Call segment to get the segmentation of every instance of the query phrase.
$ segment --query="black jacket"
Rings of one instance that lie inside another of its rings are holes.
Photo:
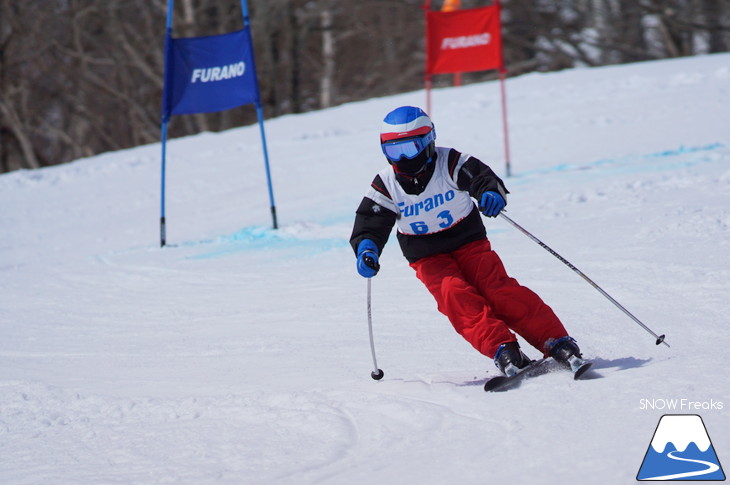
[[[486,238],[486,232],[476,204],[470,214],[453,226],[440,232],[424,235],[409,235],[398,232],[397,237],[403,254],[409,262],[414,262],[421,258],[435,254],[452,252],[470,242]],[[448,172],[460,190],[468,192],[470,196],[480,202],[483,192],[492,191],[500,193],[506,199],[507,191],[502,180],[484,163],[473,157],[469,157],[463,165],[456,171],[461,153],[452,148],[448,153]],[[356,216],[350,242],[355,253],[362,239],[370,239],[374,241],[381,254],[398,216],[395,212],[378,204],[372,198],[365,196],[356,211]],[[422,192],[434,173],[435,162],[428,164],[426,170],[417,177],[396,176],[397,181],[407,193],[418,194]],[[380,176],[377,174],[371,185],[371,189],[392,200]]]

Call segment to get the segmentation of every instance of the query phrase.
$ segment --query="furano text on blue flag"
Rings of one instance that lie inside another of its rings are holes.
[[[245,62],[239,62],[234,64],[201,69],[194,69],[192,72],[191,83],[202,82],[211,82],[229,79],[243,76],[245,72]]]

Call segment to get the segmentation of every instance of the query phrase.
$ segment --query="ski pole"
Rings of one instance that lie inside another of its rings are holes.
[[[371,377],[375,380],[379,380],[383,378],[384,374],[382,370],[378,368],[376,358],[372,327],[371,302],[371,278],[367,278],[367,308],[368,326],[370,343],[371,351],[373,362],[374,370],[371,374]]]
[[[665,340],[665,334],[658,335],[627,310],[593,281],[582,272],[552,249],[545,244],[502,212],[499,215],[525,235],[545,249],[580,276],[629,317],[636,323],[658,340],[656,340],[656,345],[663,344],[670,347]]]

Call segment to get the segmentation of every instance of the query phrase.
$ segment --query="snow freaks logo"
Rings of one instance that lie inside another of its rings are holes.
[[[664,415],[660,420],[646,453],[642,464],[636,478],[640,481],[691,480],[724,481],[726,477],[720,464],[702,419],[699,415]]]

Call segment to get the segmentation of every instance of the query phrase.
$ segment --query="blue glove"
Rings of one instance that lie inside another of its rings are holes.
[[[488,191],[482,194],[479,210],[487,217],[496,217],[506,205],[506,201],[499,193],[492,191]]]
[[[360,242],[357,251],[357,270],[360,275],[366,278],[370,278],[376,275],[380,268],[378,261],[378,247],[371,239],[365,239]]]

